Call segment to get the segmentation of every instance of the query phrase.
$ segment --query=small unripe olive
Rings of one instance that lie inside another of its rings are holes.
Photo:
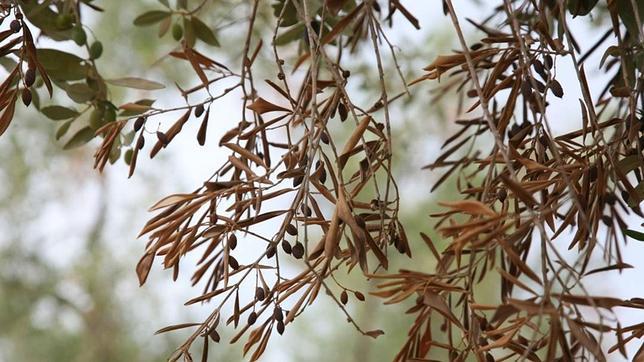
[[[176,23],[175,23],[172,28],[172,35],[175,40],[179,41],[183,36],[183,29],[180,24]]]
[[[103,111],[98,109],[94,109],[89,115],[89,126],[94,130],[100,129],[103,124]]]
[[[91,128],[95,130],[100,128],[103,124],[104,112],[105,114],[104,110],[97,108],[95,108],[90,114],[89,120],[89,124]]]
[[[129,149],[125,152],[124,156],[124,160],[127,165],[130,165],[132,159],[133,153],[133,149]]]
[[[73,29],[72,36],[73,41],[78,45],[81,46],[85,44],[87,40],[87,36],[86,33],[82,27],[78,26]]]
[[[112,107],[110,107],[108,106],[105,111],[104,120],[107,122],[111,122],[115,121],[117,117],[116,110]]]
[[[99,41],[95,41],[90,47],[89,52],[90,58],[93,59],[98,59],[102,55],[103,49],[102,43]]]

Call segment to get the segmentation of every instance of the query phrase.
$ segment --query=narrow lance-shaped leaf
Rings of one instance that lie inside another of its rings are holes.
[[[79,115],[79,114],[76,110],[69,108],[57,105],[53,105],[51,106],[44,107],[39,110],[45,115],[45,116],[52,120],[64,120],[68,119],[73,118]]]
[[[153,10],[155,11],[150,11],[140,15],[136,17],[133,23],[137,26],[145,26],[152,25],[161,21],[171,16],[171,13],[165,11]]]
[[[67,150],[82,146],[88,142],[95,137],[95,132],[89,127],[85,127],[73,135],[63,147],[63,149]]]
[[[214,33],[210,27],[204,23],[197,17],[192,17],[191,22],[193,31],[197,38],[210,45],[214,46],[219,47],[220,45]]]
[[[145,90],[157,90],[165,88],[163,84],[153,81],[141,78],[133,77],[122,77],[124,78],[110,79],[106,79],[105,81],[110,84],[117,86]]]
[[[644,233],[642,232],[637,231],[629,229],[628,229],[624,231],[625,234],[630,237],[639,241],[644,241]]]

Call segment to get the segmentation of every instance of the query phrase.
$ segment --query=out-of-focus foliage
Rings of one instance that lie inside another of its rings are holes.
[[[88,156],[84,153],[64,154],[51,141],[51,127],[39,119],[20,117],[22,123],[0,143],[0,152],[6,156],[0,174],[0,179],[5,180],[0,199],[0,266],[0,360],[46,361],[157,361],[164,360],[167,351],[145,347],[146,341],[136,334],[136,311],[127,307],[128,301],[117,292],[120,282],[128,276],[129,265],[111,257],[106,241],[109,233],[104,230],[106,211],[105,205],[97,204],[97,210],[85,210],[96,216],[86,233],[76,231],[83,226],[77,219],[74,235],[82,234],[83,242],[79,245],[63,239],[58,240],[52,235],[65,236],[45,218],[58,218],[57,210],[67,210],[75,192],[100,183],[96,177],[73,178],[80,160]],[[71,260],[70,264],[61,265],[60,260]],[[136,308],[143,308],[146,302]]]

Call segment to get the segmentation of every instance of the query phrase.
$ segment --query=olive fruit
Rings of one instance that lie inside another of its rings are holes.
[[[172,28],[172,35],[175,40],[179,41],[183,36],[183,29],[180,24],[176,23],[175,23]]]
[[[105,111],[104,120],[107,122],[113,122],[116,120],[117,116],[116,111],[113,107],[109,106],[108,106]]]
[[[10,29],[15,33],[19,32],[21,28],[21,24],[20,21],[16,20],[12,20],[10,24]]]
[[[23,102],[25,106],[29,106],[31,104],[32,100],[32,94],[29,88],[23,88],[22,91],[21,95],[22,101]]]
[[[72,34],[72,39],[77,45],[81,46],[85,44],[87,40],[87,36],[86,33],[82,27],[78,26],[73,29]]]
[[[91,128],[95,130],[100,128],[103,124],[104,114],[105,116],[105,111],[97,106],[90,114],[89,119],[89,124]]]
[[[98,59],[102,55],[103,49],[102,43],[98,41],[96,41],[90,46],[89,53],[91,59]]]
[[[142,128],[145,122],[145,118],[141,116],[142,117],[138,117],[134,123],[134,131],[137,132]]]
[[[25,72],[24,79],[25,84],[27,87],[31,87],[34,84],[36,77],[35,69],[34,68],[30,68]]]

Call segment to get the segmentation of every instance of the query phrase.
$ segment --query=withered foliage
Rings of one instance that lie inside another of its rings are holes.
[[[450,19],[459,49],[435,59],[415,81],[405,80],[387,35],[387,26],[419,27],[421,21],[398,0],[244,1],[246,37],[238,64],[213,60],[202,47],[219,45],[216,31],[201,19],[208,13],[218,15],[212,0],[165,2],[132,20],[136,26],[157,26],[159,38],[171,33],[177,47],[166,55],[193,68],[195,84],[178,90],[186,105],[169,109],[154,108],[154,100],[142,99],[115,106],[109,98],[109,86],[156,90],[163,85],[140,78],[103,79],[93,61],[104,52],[99,41],[88,44],[79,9],[102,10],[90,1],[2,1],[1,55],[10,67],[0,90],[0,134],[10,126],[18,96],[28,106],[43,85],[51,96],[53,84],[85,109],[81,111],[60,105],[36,106],[50,119],[66,121],[57,132],[61,138],[72,126],[78,131],[66,143],[71,148],[98,136],[103,140],[94,157],[99,169],[123,155],[132,175],[146,146],[151,158],[171,144],[187,122],[198,120],[197,143],[217,142],[229,158],[193,193],[168,195],[150,209],[155,213],[140,233],[149,240],[136,270],[142,285],[155,261],[173,271],[175,280],[188,255],[195,261],[192,283],[202,285],[202,293],[185,304],[209,303],[213,309],[207,320],[166,327],[158,333],[189,328],[193,333],[170,359],[191,360],[196,352],[207,358],[208,343],[220,341],[219,331],[227,325],[236,331],[231,343],[244,339],[244,351],[252,361],[262,356],[274,331],[280,334],[321,295],[328,293],[360,333],[376,338],[382,330],[363,331],[344,307],[351,300],[364,301],[364,293],[341,286],[333,273],[352,271],[382,282],[372,294],[390,303],[416,300],[409,312],[416,318],[395,361],[424,361],[441,354],[452,360],[605,360],[607,352],[626,354],[625,345],[644,336],[644,323],[624,326],[615,317],[616,308],[644,309],[644,299],[590,295],[584,285],[586,276],[630,268],[621,251],[627,237],[644,240],[644,235],[626,225],[626,215],[641,216],[639,205],[644,198],[642,150],[644,123],[641,77],[644,66],[644,3],[634,0],[500,0],[488,18],[466,20],[449,0],[428,3]],[[437,262],[430,270],[389,272],[388,261],[392,251],[412,256],[408,237],[398,217],[400,197],[392,172],[391,103],[434,85],[443,94],[461,94],[456,134],[443,143],[443,153],[425,168],[440,174],[434,189],[448,179],[457,184],[461,200],[440,200],[445,212],[430,216],[444,243],[436,243],[424,234],[412,238],[424,241]],[[372,54],[379,84],[379,98],[366,104],[349,91],[350,71],[347,58],[357,54]],[[230,124],[231,116],[215,112],[218,100],[242,96],[239,117],[220,140],[207,140],[209,123]],[[549,104],[559,97],[578,108],[575,131],[557,135],[550,126],[563,119],[549,111]],[[54,40],[72,40],[86,49],[86,58],[51,49],[37,49],[30,28]],[[595,42],[575,37],[570,27],[591,18],[605,19],[593,28],[604,35]],[[601,57],[599,67],[612,77],[607,84],[591,89],[585,63]],[[255,79],[257,59],[271,53],[275,79]],[[482,281],[499,281],[498,298],[493,302],[481,300]],[[178,114],[174,123],[159,131],[147,125],[165,114]],[[396,74],[404,86],[401,94],[388,91],[384,73]],[[466,21],[475,26],[480,41],[469,45],[460,26]],[[272,35],[258,30],[260,14],[271,14]],[[328,126],[340,121],[352,124],[348,137]],[[556,75],[573,71],[577,82],[559,82]],[[240,258],[239,249],[256,254],[253,261]],[[580,99],[569,101],[569,89],[580,89]],[[87,122],[74,127],[85,112],[91,113]],[[606,335],[614,336],[615,344],[605,349]],[[295,275],[285,264],[301,266]],[[633,359],[644,359],[642,348]],[[201,338],[202,351],[193,346]]]

